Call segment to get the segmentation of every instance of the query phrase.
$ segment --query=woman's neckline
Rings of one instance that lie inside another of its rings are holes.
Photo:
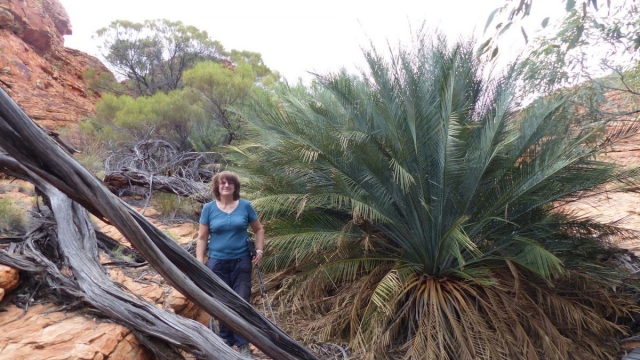
[[[231,208],[227,211],[223,210],[220,205],[222,204],[217,201],[215,201],[215,204],[218,209],[219,210],[224,213],[229,214],[233,213],[238,207],[239,205],[239,200],[234,200],[232,203],[233,206],[234,204],[233,208]]]

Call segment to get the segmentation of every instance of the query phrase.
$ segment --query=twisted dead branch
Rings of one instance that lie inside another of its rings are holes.
[[[47,198],[56,222],[43,223],[36,232],[32,232],[22,245],[6,251],[0,249],[0,261],[16,267],[24,271],[38,271],[44,279],[48,280],[47,288],[58,289],[58,296],[81,300],[99,310],[101,314],[134,330],[142,342],[161,358],[173,354],[172,358],[182,358],[178,351],[165,349],[180,348],[201,358],[238,359],[239,355],[224,344],[222,340],[199,323],[157,308],[148,302],[139,300],[124,291],[108,277],[99,262],[97,240],[88,216],[88,212],[59,191],[30,173],[29,179]],[[60,248],[60,256],[45,256],[41,250],[42,246],[35,246],[36,241],[43,243],[48,242],[48,247]],[[70,269],[73,275],[63,273],[62,269]],[[167,345],[158,345],[158,340]]]

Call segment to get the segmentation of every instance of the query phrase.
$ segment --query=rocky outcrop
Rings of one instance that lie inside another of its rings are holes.
[[[0,264],[0,302],[4,297],[4,295],[9,293],[12,290],[16,288],[19,284],[19,273],[16,269]]]
[[[110,71],[98,59],[76,50],[65,48],[63,35],[71,35],[71,26],[67,13],[57,0],[0,0],[0,84],[25,111],[28,115],[42,126],[51,129],[72,124],[93,113],[95,102],[99,99],[98,95],[88,90],[82,75],[89,70],[98,73]]]
[[[569,204],[563,208],[569,212],[579,216],[589,217],[603,223],[614,223],[621,228],[631,230],[640,234],[640,190],[637,186],[633,191],[619,191],[611,187],[606,189],[601,189],[600,194]],[[626,169],[637,167],[640,154],[640,131],[637,126],[622,139],[613,144],[603,155],[599,156],[598,160],[612,162]],[[632,122],[637,122],[634,113],[640,106],[640,95],[619,91],[606,94],[607,104],[606,110],[615,113],[630,112],[631,116],[621,118],[619,122],[615,122],[610,126],[609,131],[620,131],[620,127],[628,126]],[[640,239],[632,239],[628,240],[614,239],[615,245],[631,251],[637,256],[640,256]]]
[[[50,359],[73,360],[122,359],[146,360],[152,358],[144,348],[140,346],[134,335],[127,328],[107,321],[103,321],[78,314],[56,311],[52,305],[37,305],[30,307],[26,313],[21,309],[12,305],[7,308],[0,318],[0,326],[3,330],[0,334],[0,359]]]

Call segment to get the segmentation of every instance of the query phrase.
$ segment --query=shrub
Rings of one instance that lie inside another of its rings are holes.
[[[606,261],[620,251],[611,245],[611,238],[631,237],[624,229],[557,210],[559,205],[601,194],[603,187],[625,190],[640,183],[639,169],[621,169],[597,158],[610,143],[636,130],[631,122],[602,137],[608,121],[597,118],[581,128],[571,102],[563,95],[539,99],[521,110],[516,71],[489,80],[470,43],[448,44],[443,40],[420,39],[418,47],[392,54],[393,62],[373,51],[366,54],[370,69],[359,78],[345,73],[319,78],[320,85],[305,92],[286,88],[278,99],[257,99],[255,113],[243,116],[256,126],[249,135],[252,142],[238,147],[236,164],[248,177],[245,189],[269,228],[269,255],[263,263],[264,270],[293,275],[284,281],[276,300],[294,308],[313,312],[317,320],[308,327],[320,338],[348,337],[353,350],[363,352],[370,358],[389,358],[388,351],[402,351],[407,359],[600,359],[616,357],[618,349],[616,338],[626,331],[615,320],[639,312],[632,286],[638,284],[627,272]]]
[[[13,203],[13,200],[9,198],[2,198],[0,201],[0,233],[5,233],[20,230],[26,225],[28,217],[26,211],[22,208]]]
[[[162,214],[164,218],[171,220],[177,217],[185,217],[190,218],[194,216],[196,212],[196,206],[192,200],[168,193],[156,193],[154,196],[156,209]]]

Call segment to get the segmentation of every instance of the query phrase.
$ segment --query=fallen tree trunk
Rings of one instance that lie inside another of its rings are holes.
[[[113,171],[106,174],[103,181],[110,190],[115,193],[119,190],[129,187],[133,185],[148,188],[152,190],[175,194],[184,197],[189,197],[203,204],[213,200],[209,186],[201,182],[191,180],[175,176],[166,176],[156,175],[140,170],[126,168],[117,171]]]
[[[176,347],[181,347],[197,356],[212,359],[239,359],[239,355],[225,344],[222,340],[207,328],[198,322],[178,316],[167,311],[161,310],[146,302],[136,300],[116,286],[104,272],[99,263],[96,241],[87,212],[59,191],[47,184],[39,184],[38,187],[47,186],[43,190],[49,197],[58,228],[58,240],[63,253],[87,301],[110,317],[129,327],[160,339]]]
[[[277,359],[317,359],[314,355],[270,322],[243,300],[202,264],[197,261],[165,234],[154,226],[138,213],[112,194],[92,175],[44,134],[11,99],[4,91],[0,89],[0,146],[23,166],[68,196],[98,217],[114,225],[130,242],[143,257],[174,287],[194,303],[255,345],[266,354]]]
[[[88,303],[100,311],[100,313],[133,330],[147,347],[160,357],[167,357],[167,353],[158,349],[157,341],[151,339],[160,340],[175,348],[180,348],[201,358],[240,359],[239,354],[235,352],[203,325],[194,321],[157,308],[145,301],[138,300],[124,291],[107,276],[99,261],[96,235],[92,228],[87,211],[56,189],[32,174],[26,179],[34,184],[48,200],[55,219],[57,230],[57,236],[44,230],[43,224],[36,234],[30,234],[19,251],[0,251],[0,261],[25,271],[31,272],[46,273],[45,279],[49,280],[48,287],[63,291],[73,300],[77,299]],[[34,248],[34,239],[46,238],[58,246],[64,257],[63,263],[72,271],[73,277],[63,274],[53,262]],[[173,350],[174,358],[184,358]]]

